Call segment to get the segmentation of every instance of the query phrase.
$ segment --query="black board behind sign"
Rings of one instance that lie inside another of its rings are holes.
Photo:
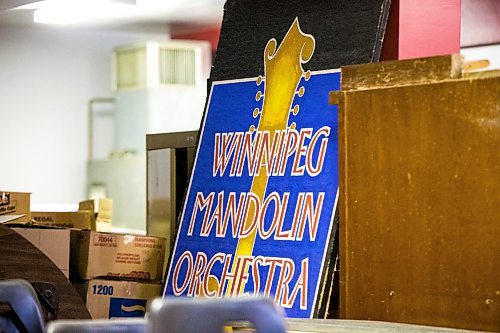
[[[276,1],[262,0],[227,0],[218,47],[210,79],[214,81],[254,77],[264,74],[262,51],[271,37],[281,41],[295,18],[299,18],[302,30],[314,36],[316,40],[315,55],[304,67],[313,71],[338,68],[345,65],[374,62],[379,60],[390,4],[390,0],[280,0]]]

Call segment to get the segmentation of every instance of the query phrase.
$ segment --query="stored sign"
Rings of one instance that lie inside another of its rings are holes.
[[[188,193],[185,201],[177,241],[174,249],[165,289],[165,295],[185,296],[221,297],[239,294],[264,294],[271,297],[284,308],[290,317],[311,317],[316,306],[319,285],[323,276],[325,259],[329,255],[334,218],[338,195],[337,106],[328,104],[328,92],[340,89],[340,74],[338,70],[316,72],[304,71],[302,65],[313,57],[315,41],[313,37],[302,32],[296,19],[279,47],[275,39],[270,40],[264,50],[265,77],[219,82],[213,82]]]

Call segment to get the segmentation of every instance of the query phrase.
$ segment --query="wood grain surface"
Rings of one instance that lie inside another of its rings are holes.
[[[499,207],[500,171],[500,75],[494,73],[471,78],[446,80],[403,86],[404,76],[395,86],[380,89],[376,86],[342,93],[339,121],[340,125],[341,197],[340,244],[341,266],[341,311],[344,318],[393,321],[481,330],[500,331],[500,211]],[[356,75],[363,75],[359,67]]]
[[[400,85],[420,84],[453,79],[457,79],[462,77],[462,60],[459,54],[454,54],[427,58],[423,58],[416,60],[387,61],[379,63],[377,66],[355,65],[344,67],[342,70],[342,75],[341,90],[348,91],[375,89]]]
[[[59,306],[58,319],[90,319],[90,316],[81,297],[79,296],[74,288],[53,262],[27,240],[9,228],[0,224],[0,280],[11,279],[24,279],[30,282],[41,281],[51,283],[55,285],[59,294]]]

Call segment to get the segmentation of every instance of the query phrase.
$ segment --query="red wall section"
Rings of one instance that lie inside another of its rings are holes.
[[[216,27],[212,28],[206,28],[187,33],[173,34],[171,38],[174,39],[200,40],[209,41],[211,45],[212,51],[215,51],[217,48],[220,32],[220,27]]]
[[[382,54],[382,60],[399,59],[405,59],[447,54],[460,52],[460,36],[461,4],[461,0],[392,0],[391,9],[386,37],[384,43]]]
[[[400,24],[399,35],[399,59],[404,59],[456,53],[460,52],[460,19],[461,9],[460,0],[400,0],[399,13],[399,20]]]
[[[389,60],[394,60],[398,59],[398,49],[399,45],[398,41],[399,35],[399,0],[392,0],[387,24],[383,43],[382,47],[380,61]]]

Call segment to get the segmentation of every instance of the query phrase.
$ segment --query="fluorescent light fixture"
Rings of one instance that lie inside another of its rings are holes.
[[[39,9],[35,10],[34,15],[34,23],[57,24],[62,25],[83,23],[103,21],[112,18],[124,18],[132,16],[136,7],[132,4],[122,3],[114,1],[100,0],[46,0]]]
[[[13,8],[13,10],[35,10],[43,7],[46,2],[47,1],[37,1],[35,2],[34,2],[23,5]]]

